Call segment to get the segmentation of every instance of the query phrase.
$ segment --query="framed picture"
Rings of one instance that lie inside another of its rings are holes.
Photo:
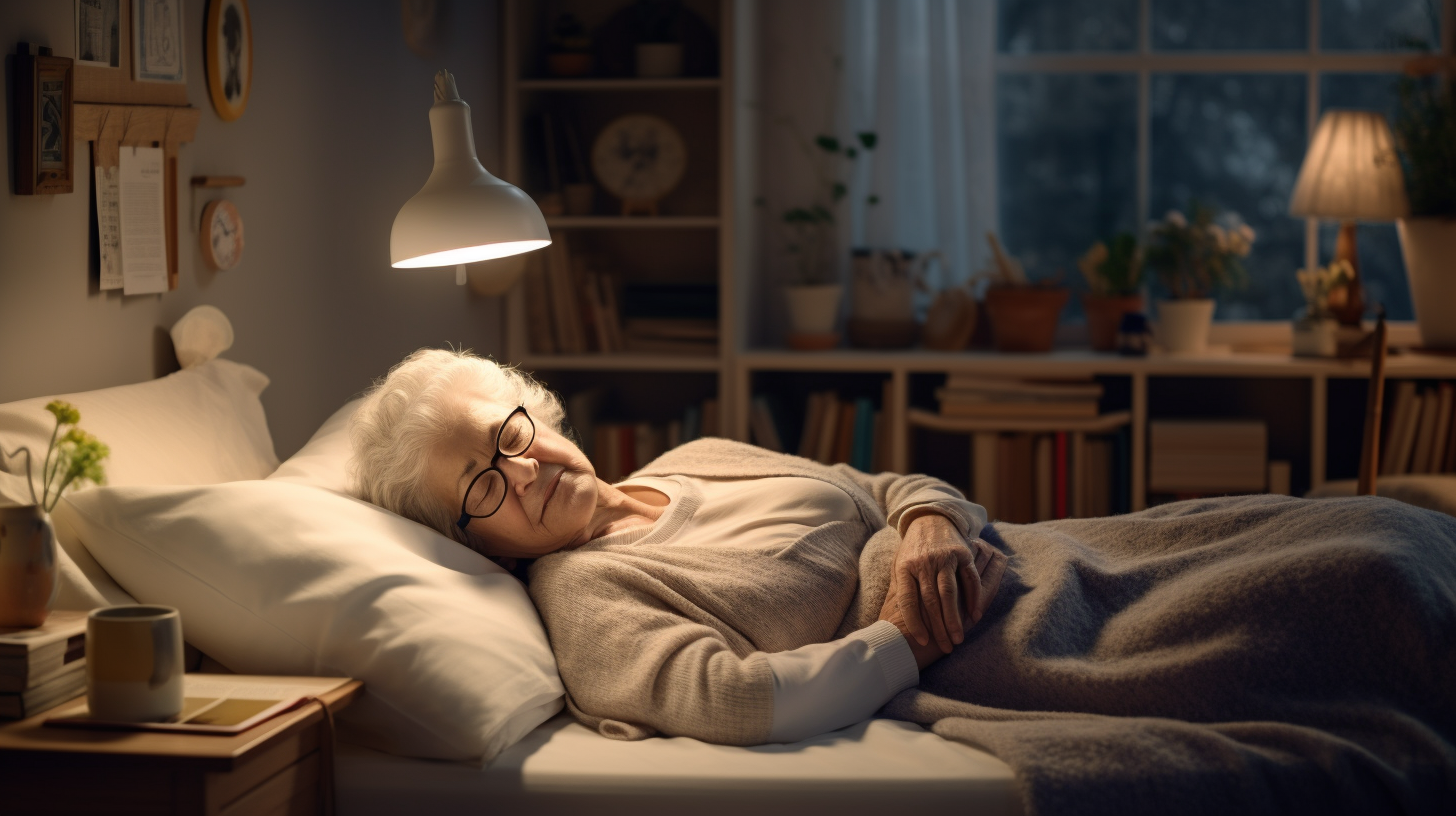
[[[15,192],[23,195],[69,193],[73,191],[73,59],[50,56],[48,47],[39,55],[31,55],[27,46],[22,44],[14,58],[15,78],[14,96]]]
[[[252,43],[250,19],[246,0],[209,0],[204,35],[205,64],[209,90],[213,106],[220,118],[225,121],[234,121],[242,115],[247,105],[252,81]]]
[[[77,41],[76,46],[77,64],[107,68],[116,68],[120,67],[121,37],[120,0],[76,0],[75,13]]]
[[[185,84],[185,65],[183,47],[182,0],[133,0],[132,38],[133,42],[132,74],[134,80]]]

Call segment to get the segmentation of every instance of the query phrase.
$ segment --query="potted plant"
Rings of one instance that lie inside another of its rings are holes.
[[[79,411],[68,403],[55,399],[45,407],[55,417],[55,424],[41,472],[41,491],[37,494],[29,449],[22,446],[8,453],[0,448],[0,469],[6,469],[10,458],[25,453],[27,482],[33,504],[15,507],[0,507],[0,627],[35,627],[45,622],[57,579],[54,531],[48,517],[64,492],[73,485],[87,482],[104,483],[105,475],[102,462],[109,454],[109,448],[75,425],[81,420]]]
[[[1330,295],[1335,289],[1346,286],[1353,277],[1353,269],[1348,261],[1340,259],[1325,267],[1298,270],[1296,276],[1306,301],[1306,307],[1294,318],[1292,350],[1295,356],[1328,357],[1336,356],[1338,349],[1338,322],[1330,308]]]
[[[830,348],[838,344],[839,336],[835,330],[843,294],[838,267],[834,262],[836,217],[834,212],[849,195],[848,186],[837,177],[837,170],[841,165],[854,162],[862,153],[875,149],[878,137],[872,132],[860,132],[851,140],[842,141],[832,135],[819,135],[809,144],[802,146],[816,172],[820,193],[817,201],[784,210],[779,217],[785,252],[790,261],[790,273],[785,289],[790,315],[790,346],[804,350]],[[866,197],[866,204],[876,205],[879,198],[872,194]]]
[[[566,11],[557,15],[553,23],[546,59],[548,73],[555,77],[580,77],[590,75],[593,67],[592,54],[592,42],[584,26],[573,13]]]
[[[1395,123],[1396,145],[1405,174],[1411,216],[1399,220],[1397,224],[1422,346],[1445,349],[1456,348],[1456,320],[1451,319],[1456,306],[1456,277],[1449,265],[1456,254],[1456,81],[1437,82],[1433,76],[1436,60],[1415,59],[1399,86],[1400,104]]]
[[[1240,259],[1248,256],[1255,237],[1254,231],[1233,213],[1218,217],[1211,207],[1195,203],[1191,209],[1191,219],[1176,209],[1150,225],[1146,242],[1145,263],[1166,289],[1170,297],[1158,303],[1158,336],[1165,349],[1175,353],[1198,353],[1205,350],[1215,304],[1212,296],[1217,290],[1243,282],[1245,273]]]
[[[1069,290],[1055,281],[1032,283],[1026,275],[1019,261],[1006,254],[994,232],[986,236],[992,252],[992,265],[973,276],[973,280],[984,279],[990,281],[984,296],[984,304],[994,345],[999,352],[1046,352],[1052,349],[1061,312],[1069,297]]]
[[[1124,314],[1143,311],[1144,307],[1140,290],[1143,274],[1143,264],[1136,238],[1133,234],[1124,232],[1116,235],[1107,242],[1098,241],[1079,259],[1078,266],[1090,288],[1082,297],[1090,344],[1096,351],[1114,351],[1117,347],[1117,333]]]

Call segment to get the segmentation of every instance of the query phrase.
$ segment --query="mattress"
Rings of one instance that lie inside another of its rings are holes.
[[[1022,813],[1010,767],[984,752],[940,738],[911,723],[876,718],[799,743],[748,748],[714,745],[687,738],[656,738],[636,742],[610,741],[561,714],[540,726],[486,767],[397,757],[354,745],[340,745],[337,755],[338,812],[343,816],[406,813],[457,814],[513,813],[552,814],[682,814],[687,807],[692,816],[801,814],[831,809],[838,816],[910,811],[909,807],[958,807],[957,812],[981,815]]]

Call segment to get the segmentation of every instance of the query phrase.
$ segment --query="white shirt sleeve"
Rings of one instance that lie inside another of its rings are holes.
[[[773,723],[770,740],[777,743],[795,742],[847,726],[868,718],[895,694],[918,683],[918,668],[907,641],[895,625],[887,621],[879,621],[839,640],[766,655],[774,677]]]

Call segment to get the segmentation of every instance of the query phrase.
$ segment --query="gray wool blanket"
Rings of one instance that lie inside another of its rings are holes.
[[[1010,568],[989,614],[955,651],[922,674],[920,685],[892,699],[880,713],[922,724],[941,736],[984,749],[1011,765],[1030,813],[1453,813],[1456,805],[1456,519],[1382,498],[1308,500],[1255,496],[1180,502],[1121,517],[988,527],[983,536],[1010,556]],[[888,550],[868,547],[861,561],[861,591],[883,597]]]

